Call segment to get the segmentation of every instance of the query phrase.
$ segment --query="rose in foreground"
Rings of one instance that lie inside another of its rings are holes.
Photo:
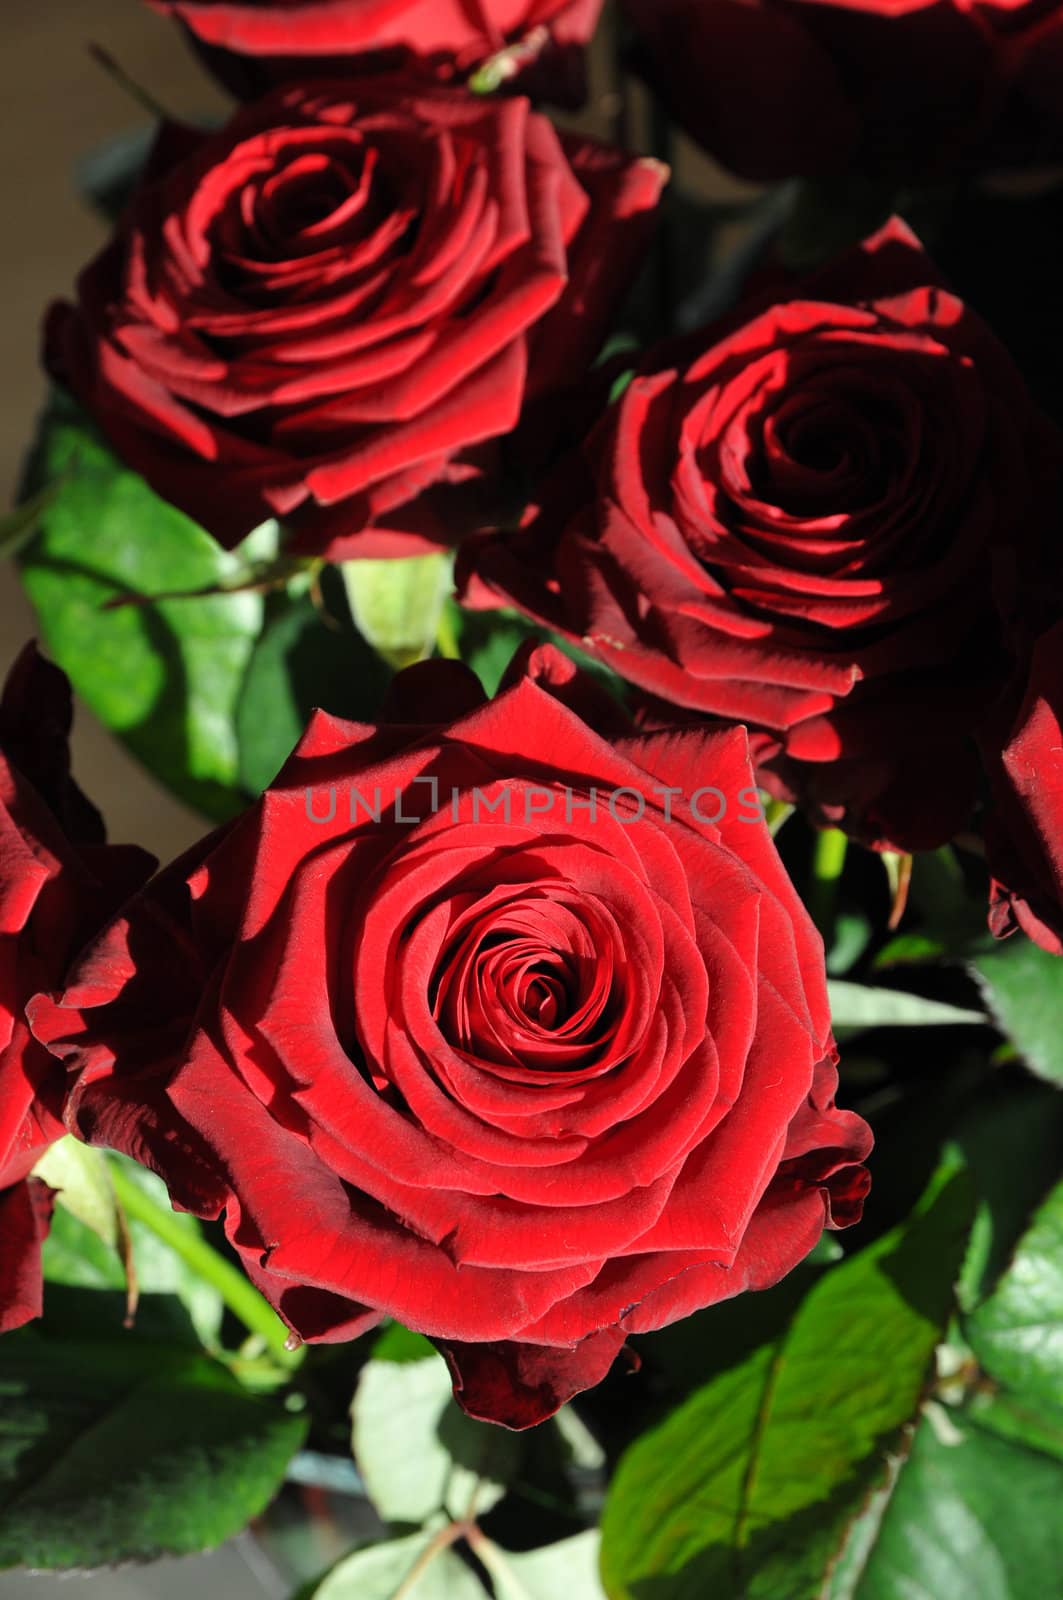
[[[243,94],[296,75],[397,67],[443,83],[464,78],[487,62],[497,60],[501,72],[535,96],[575,105],[584,98],[583,51],[595,28],[604,0],[431,0],[147,0],[156,10],[183,22],[223,81]]]
[[[987,855],[993,876],[989,925],[999,938],[1021,930],[1047,951],[1063,956],[1063,623],[1058,623],[1038,640],[1032,653],[1025,693],[1006,739],[986,749],[992,799],[986,830]]]
[[[875,844],[918,850],[942,845],[965,823],[977,790],[976,722],[1009,675],[1011,616],[1021,574],[1036,569],[1038,586],[1059,581],[1059,560],[1045,556],[1058,510],[1058,437],[1032,405],[1005,350],[973,313],[946,289],[912,233],[895,221],[849,256],[771,305],[737,313],[730,325],[652,354],[560,479],[537,519],[514,535],[476,540],[462,556],[468,604],[514,604],[566,633],[647,693],[689,710],[749,723],[764,783]]]
[[[821,942],[783,869],[756,805],[743,731],[635,734],[552,647],[531,654],[492,703],[464,667],[434,662],[398,678],[392,722],[369,728],[317,714],[278,780],[246,815],[157,879],[81,960],[64,995],[35,1002],[34,1029],[77,1074],[67,1121],[82,1137],[124,1150],[161,1173],[177,1203],[211,1219],[220,1213],[251,1277],[304,1340],[347,1340],[387,1313],[432,1338],[450,1362],[459,1401],[470,1413],[515,1427],[531,1426],[604,1375],[629,1335],[657,1328],[715,1301],[775,1282],[809,1252],[824,1229],[856,1221],[866,1189],[870,1133],[859,1116],[839,1111]]]
[[[854,167],[887,177],[944,173],[982,161],[1053,162],[1063,154],[1063,119],[1058,92],[1063,61],[1063,7],[1055,0],[775,0],[622,0],[640,39],[647,73],[682,125],[730,169],[757,180],[838,173]]]
[[[467,94],[382,77],[359,83],[286,87],[245,110],[214,136],[167,129],[145,183],[111,243],[81,276],[77,305],[53,306],[46,329],[46,364],[92,414],[126,462],[229,547],[272,515],[290,522],[303,554],[387,556],[454,540],[497,471],[497,454],[478,447],[512,433],[528,409],[580,378],[595,355],[642,253],[665,173],[661,166],[558,133],[521,98],[486,103]]]
[[[61,982],[67,961],[146,877],[154,864],[142,851],[106,846],[101,819],[70,779],[68,743],[72,701],[66,677],[29,645],[13,666],[0,700],[0,1331],[8,1331],[40,1313],[41,1305],[40,1249],[51,1213],[52,1192],[30,1173],[46,1148],[62,1135],[63,1072],[29,1032],[24,1009],[35,992]]]

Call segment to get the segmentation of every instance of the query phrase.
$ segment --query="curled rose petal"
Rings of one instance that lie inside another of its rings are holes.
[[[524,93],[577,107],[585,98],[584,50],[597,24],[603,0],[479,0],[472,6],[461,0],[147,0],[154,9],[181,22],[223,84],[246,97],[297,74],[317,76],[388,69],[398,66],[429,81],[456,82],[483,68],[499,88],[515,85]]]
[[[154,863],[144,852],[105,844],[101,817],[71,779],[68,740],[72,715],[71,691],[65,676],[29,644],[15,661],[0,697],[0,1331],[14,1327],[41,1313],[40,1251],[52,1211],[52,1190],[29,1175],[46,1148],[63,1134],[64,1075],[48,1052],[32,1037],[25,1017],[36,992],[62,983],[69,959],[95,934],[126,897],[146,880]]]
[[[1009,680],[1020,634],[1015,597],[1026,586],[1063,594],[1063,571],[1051,537],[1059,511],[1063,441],[1030,400],[1005,350],[973,313],[948,291],[908,228],[895,219],[856,251],[777,300],[740,307],[726,324],[648,353],[633,381],[544,493],[540,507],[517,532],[485,534],[460,551],[458,572],[466,605],[514,605],[572,638],[652,698],[648,724],[707,715],[748,725],[763,786],[875,845],[906,851],[939,847],[966,825],[978,793],[977,731],[988,705]]]
[[[982,746],[991,786],[991,804],[986,826],[987,855],[994,880],[991,893],[989,928],[1000,938],[1021,930],[1049,953],[1063,956],[1063,652],[1063,624],[1056,624],[1036,642],[1030,659],[1026,684],[1011,727],[1002,734],[997,720],[988,730]]]
[[[422,664],[396,685],[395,710],[418,706],[434,720],[358,726],[318,713],[278,779],[252,809],[161,875],[85,952],[65,991],[35,1000],[34,1033],[72,1072],[67,1124],[84,1138],[128,1151],[163,1175],[177,1204],[224,1223],[251,1276],[302,1339],[343,1341],[387,1314],[434,1339],[451,1364],[458,1399],[475,1415],[528,1427],[604,1375],[628,1335],[734,1293],[772,1283],[810,1250],[824,1226],[844,1226],[858,1217],[871,1135],[858,1115],[837,1111],[822,945],[785,874],[760,814],[743,731],[638,733],[554,649],[525,650],[490,703],[452,663]],[[715,818],[699,801],[710,788],[727,802]]]
[[[91,413],[124,460],[228,547],[271,516],[286,521],[292,551],[337,559],[408,554],[452,543],[493,514],[508,494],[498,440],[512,433],[550,439],[561,401],[594,359],[642,256],[666,174],[661,166],[557,132],[523,97],[489,101],[408,77],[286,84],[240,112],[217,134],[163,131],[148,172],[112,240],[80,277],[76,302],[53,305],[44,328],[45,364]]]

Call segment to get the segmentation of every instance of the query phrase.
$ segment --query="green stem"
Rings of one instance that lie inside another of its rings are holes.
[[[117,1201],[126,1215],[141,1223],[177,1254],[197,1276],[217,1290],[226,1306],[240,1319],[251,1333],[260,1337],[278,1364],[290,1369],[299,1364],[303,1352],[287,1349],[288,1331],[275,1312],[243,1273],[216,1251],[197,1231],[187,1227],[176,1213],[158,1204],[128,1176],[119,1163],[110,1161],[108,1167]]]
[[[849,838],[839,829],[826,829],[818,833],[814,850],[809,898],[809,910],[824,939],[828,953],[832,947],[840,883],[845,864]]]

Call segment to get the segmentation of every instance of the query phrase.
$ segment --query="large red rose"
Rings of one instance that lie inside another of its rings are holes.
[[[337,556],[407,554],[428,542],[452,542],[496,464],[479,446],[510,434],[522,417],[582,375],[595,354],[640,257],[665,175],[662,167],[557,132],[521,98],[487,102],[462,92],[376,78],[359,83],[288,87],[239,113],[222,132],[207,137],[170,129],[146,183],[111,243],[81,277],[77,305],[53,306],[46,330],[46,363],[92,413],[127,462],[228,546],[271,515],[291,523],[298,550]]]
[[[946,842],[967,818],[977,787],[976,721],[1010,670],[1007,636],[1020,566],[1042,561],[1042,530],[1055,527],[1054,479],[1058,440],[1030,402],[1004,348],[945,287],[910,231],[894,221],[851,256],[767,307],[651,356],[566,471],[538,517],[519,533],[476,540],[461,557],[468,604],[515,604],[572,637],[641,689],[677,706],[749,724],[766,783],[875,843],[916,850]]]
[[[886,176],[927,175],[984,159],[1057,160],[1063,153],[1063,113],[1060,90],[1063,67],[1063,9],[1058,0],[784,0],[622,0],[644,48],[646,70],[680,122],[731,170],[759,180],[801,175],[825,175],[856,167]]]
[[[464,78],[487,61],[498,59],[503,73],[512,74],[524,91],[570,105],[580,104],[585,92],[583,52],[596,27],[604,0],[147,0],[156,10],[181,20],[228,86],[244,94],[293,76],[398,67],[441,82]]]
[[[16,1327],[39,1313],[41,1304],[40,1251],[51,1210],[51,1190],[29,1174],[46,1147],[62,1135],[63,1072],[29,1032],[24,1009],[35,992],[61,983],[66,963],[115,910],[122,899],[144,881],[153,863],[144,853],[105,845],[101,819],[70,779],[68,741],[71,717],[71,693],[63,673],[40,657],[32,644],[18,657],[0,699],[0,1332]]]
[[[657,1328],[711,1302],[776,1281],[808,1252],[824,1228],[855,1221],[867,1183],[868,1129],[858,1116],[839,1111],[821,942],[781,866],[758,807],[742,731],[634,734],[604,695],[606,738],[584,721],[604,715],[589,684],[554,650],[536,651],[490,704],[464,667],[435,662],[400,676],[393,722],[369,728],[317,714],[282,774],[250,812],[150,886],[80,963],[64,996],[35,1005],[34,1029],[78,1073],[67,1120],[81,1136],[125,1150],[163,1174],[177,1203],[225,1223],[251,1277],[305,1340],[345,1340],[387,1313],[431,1337],[448,1357],[466,1410],[515,1427],[533,1424],[604,1375],[628,1334]]]
[[[986,755],[992,796],[986,828],[987,855],[994,877],[990,910],[990,928],[1000,938],[1021,929],[1045,950],[1063,956],[1063,623],[1058,623],[1037,641],[1031,657],[1025,694],[1004,740],[987,745]]]

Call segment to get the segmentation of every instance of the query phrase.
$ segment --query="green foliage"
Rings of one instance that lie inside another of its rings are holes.
[[[1058,1185],[1037,1212],[1030,1227],[1019,1242],[1013,1260],[988,1299],[965,1321],[965,1334],[977,1358],[990,1377],[1029,1409],[1056,1408],[1063,1419],[1063,1184]]]
[[[297,742],[313,709],[321,708],[351,720],[370,720],[378,713],[392,675],[388,667],[343,615],[341,586],[332,572],[322,580],[328,612],[324,614],[309,594],[281,593],[267,596],[263,629],[258,637],[242,685],[235,715],[240,785],[256,794],[273,780]]]
[[[1003,1033],[1013,1042],[1031,1072],[1063,1088],[1063,961],[1041,949],[1024,936],[1016,936],[974,961],[972,971],[980,985],[988,1007]]]
[[[828,985],[832,1019],[835,1029],[854,1032],[875,1027],[904,1027],[949,1026],[959,1024],[984,1024],[986,1020],[982,1013],[896,989],[868,986],[833,978]]]
[[[279,555],[280,529],[268,522],[233,552],[225,551],[193,521],[153,493],[141,477],[122,465],[91,423],[64,397],[57,394],[44,418],[29,474],[29,486],[39,490],[6,525],[12,541],[23,540],[20,572],[38,615],[48,653],[62,666],[87,704],[161,782],[206,815],[223,819],[235,813],[277,773],[315,706],[351,718],[376,716],[392,671],[352,626],[341,582],[323,578],[329,606],[324,612],[310,587],[313,572]]]
[[[341,569],[355,626],[384,660],[397,671],[432,655],[444,605],[453,587],[451,555],[442,553],[395,559],[368,559],[345,562]]]
[[[166,1554],[182,1554],[214,1546],[239,1530],[270,1501],[306,1431],[305,1419],[245,1393],[221,1366],[191,1351],[137,1340],[107,1343],[50,1340],[26,1331],[0,1340],[0,1566],[87,1567]]]
[[[385,1521],[419,1525],[441,1509],[456,1519],[470,1514],[470,1506],[482,1513],[498,1502],[520,1463],[524,1450],[519,1436],[467,1417],[452,1399],[451,1381],[442,1357],[434,1353],[418,1361],[370,1360],[361,1372],[352,1407],[352,1451],[376,1511]]]
[[[92,426],[67,402],[58,398],[45,418],[30,478],[35,485],[59,484],[53,497],[40,514],[40,536],[21,554],[22,578],[37,612],[48,652],[67,672],[83,699],[162,782],[210,816],[226,817],[239,808],[239,751],[234,721],[242,684],[263,620],[263,596],[253,592],[210,593],[236,581],[250,555],[271,555],[269,529],[241,553],[226,553],[186,516],[155,496],[139,476],[122,466]],[[177,594],[183,597],[152,602],[160,594]]]
[[[824,1275],[813,1287],[784,1333],[696,1392],[678,1411],[639,1440],[622,1459],[610,1492],[603,1523],[603,1573],[610,1600],[693,1600],[710,1593],[739,1594],[752,1600],[811,1600],[848,1519],[882,1470],[884,1448],[917,1410],[935,1347],[948,1318],[973,1200],[964,1174],[939,1179],[909,1224],[889,1234]]]
[[[433,1530],[403,1538],[371,1545],[340,1562],[312,1592],[314,1600],[391,1600],[401,1590],[403,1600],[485,1600],[485,1590],[475,1574],[452,1548],[432,1549]]]
[[[834,1581],[826,1600],[968,1600],[1042,1600],[1058,1592],[1063,1565],[1063,1522],[1059,1515],[1063,1473],[1047,1458],[990,1435],[974,1421],[934,1406],[920,1424],[911,1452],[862,1560],[853,1562],[844,1582]]]

